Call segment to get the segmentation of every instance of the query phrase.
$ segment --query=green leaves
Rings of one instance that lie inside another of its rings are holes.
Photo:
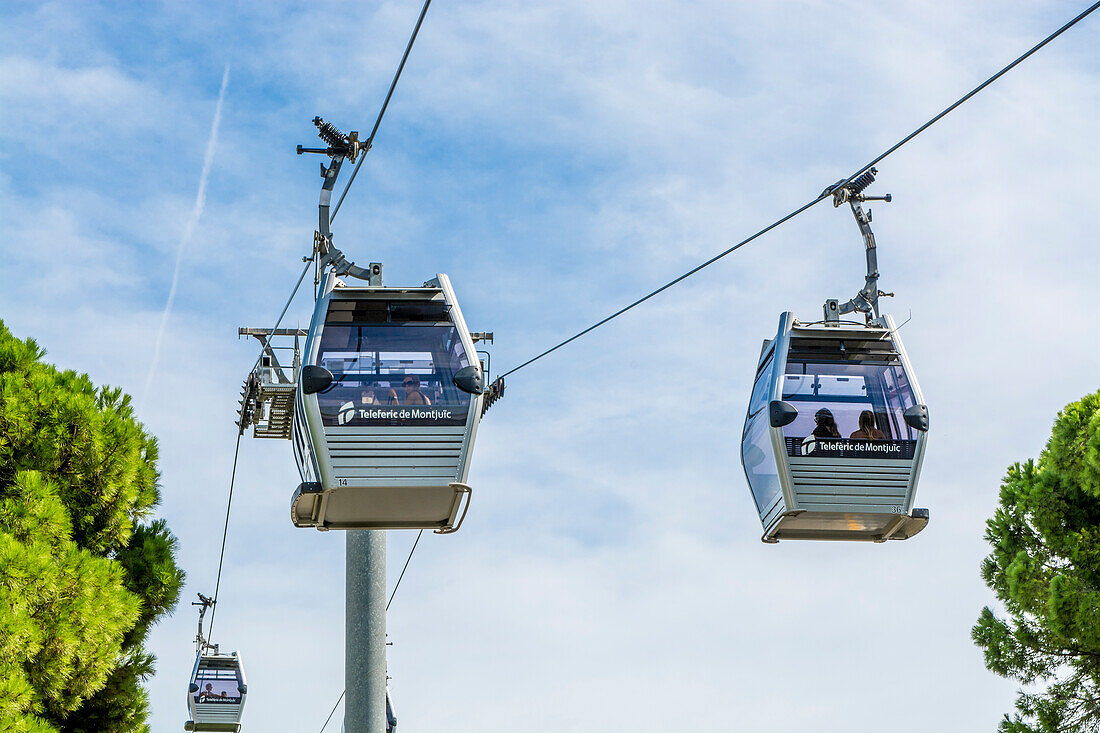
[[[123,569],[116,563],[79,547],[69,537],[69,523],[54,486],[36,473],[19,472],[8,495],[0,504],[0,674],[10,688],[22,691],[18,713],[44,712],[51,717],[62,717],[77,707],[83,699],[102,686],[121,650],[123,635],[137,620],[142,602],[124,587]]]
[[[1100,391],[1066,407],[1057,418],[1051,437],[1038,462],[1030,461],[1010,467],[1002,483],[999,508],[987,523],[985,537],[993,549],[982,565],[981,575],[1003,605],[1008,618],[999,619],[989,607],[984,609],[972,631],[974,642],[983,648],[987,668],[1000,675],[1045,688],[1042,692],[1019,692],[1016,717],[1005,717],[998,729],[1004,733],[1053,733],[1057,731],[1100,731]]]
[[[0,321],[0,730],[52,733],[56,731],[123,733],[146,730],[147,700],[140,683],[153,672],[153,658],[143,650],[144,638],[157,619],[176,605],[184,575],[175,563],[176,541],[163,521],[145,522],[159,499],[156,442],[134,418],[130,397],[115,388],[96,389],[86,375],[59,370],[40,361],[44,353],[32,340],[15,340]]]

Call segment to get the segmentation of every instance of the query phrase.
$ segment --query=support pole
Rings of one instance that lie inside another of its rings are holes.
[[[344,733],[386,733],[386,534],[385,530],[348,530],[346,534],[346,577],[345,704]]]

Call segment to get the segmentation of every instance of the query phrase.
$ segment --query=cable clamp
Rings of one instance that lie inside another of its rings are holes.
[[[485,391],[483,395],[484,400],[482,406],[482,416],[484,416],[490,407],[504,396],[505,384],[503,377],[498,377],[495,381],[491,383]]]

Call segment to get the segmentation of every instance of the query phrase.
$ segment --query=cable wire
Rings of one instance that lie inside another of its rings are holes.
[[[388,611],[394,597],[408,567],[415,550],[424,530],[422,528],[419,532],[407,558],[397,581],[396,582],[386,606],[386,611]]]
[[[341,701],[342,701],[345,695],[346,690],[342,691],[340,696],[330,712],[329,716],[326,719],[319,732],[319,733],[323,733],[329,722],[332,718]]]
[[[355,168],[330,217],[330,224],[335,218],[347,193],[355,179],[359,170],[371,148],[374,139],[408,57],[430,4],[431,0],[425,0],[424,4],[392,81],[385,99],[376,119],[372,130],[363,147],[363,155],[356,164]]]
[[[232,501],[241,440],[243,429],[238,432],[236,443],[229,487],[226,513],[220,552],[215,592],[213,598],[214,602],[211,609],[211,617],[207,632],[209,640],[213,638],[213,630],[220,588],[220,582],[222,575]],[[274,326],[268,334],[268,340],[278,328],[289,307],[298,291],[306,273],[313,261],[311,257],[300,275],[292,292],[285,304]],[[263,346],[252,368],[254,370],[258,366],[267,347]]]
[[[241,439],[244,431],[239,431],[237,438],[229,487],[227,506],[220,553],[216,585],[211,612],[211,617],[207,633],[209,639],[213,639],[213,630],[217,607],[217,603],[223,566],[233,493]]]
[[[754,234],[662,286],[576,334],[503,374],[498,379],[502,379],[564,346],[664,291],[771,230],[775,228],[808,209],[826,197],[826,193],[822,195],[760,230]]]
[[[268,333],[266,339],[270,339],[281,324],[282,320],[299,289],[304,278],[310,267],[314,263],[314,258],[310,258],[303,269],[290,296],[286,302],[275,324]],[[268,346],[264,345],[261,349],[256,361],[251,369],[254,370],[260,363],[264,352],[267,350]]]
[[[508,376],[555,351],[612,320],[696,273],[810,208],[831,195],[831,191],[846,186],[859,176],[893,153],[1026,59],[1097,9],[1100,5],[1099,0],[973,89],[855,172],[846,179],[831,187],[817,197],[750,236],[678,277],[603,319],[501,375],[500,379]]]

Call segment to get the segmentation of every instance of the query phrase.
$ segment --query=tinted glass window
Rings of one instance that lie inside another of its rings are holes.
[[[748,420],[742,442],[742,461],[754,500],[759,512],[763,513],[771,507],[781,490],[772,446],[767,411],[762,411]]]
[[[333,386],[318,395],[323,424],[331,425],[464,425],[471,403],[470,395],[457,389],[453,382],[454,373],[469,364],[457,330],[453,325],[431,325],[413,322],[407,325],[392,325],[371,325],[327,323],[322,334],[317,362],[334,374]]]
[[[193,696],[197,702],[208,703],[241,703],[241,698],[236,670],[227,668],[220,669],[199,669],[195,682],[199,689]]]
[[[772,358],[769,356],[765,365],[759,370],[750,400],[748,412],[750,416],[754,415],[767,405],[772,375]]]
[[[910,441],[916,439],[915,431],[903,422],[903,411],[915,404],[911,388],[900,364],[848,363],[839,362],[821,363],[789,361],[783,381],[783,399],[791,403],[798,411],[797,419],[783,430],[787,438],[803,439],[808,437],[879,441]]]

